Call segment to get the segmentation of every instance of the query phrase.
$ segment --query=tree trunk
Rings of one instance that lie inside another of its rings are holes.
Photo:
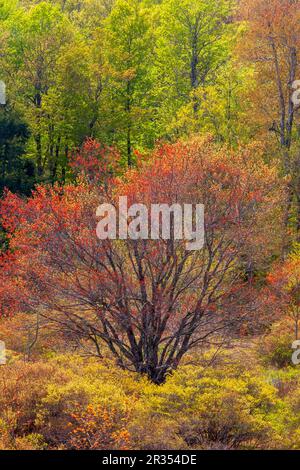
[[[132,167],[133,162],[132,161],[132,153],[131,132],[131,85],[129,81],[127,84],[127,96],[125,109],[127,114],[127,162],[129,167]]]

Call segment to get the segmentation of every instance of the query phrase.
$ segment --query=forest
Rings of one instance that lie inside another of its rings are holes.
[[[0,450],[186,450],[300,450],[300,0],[0,0]],[[189,207],[200,205],[204,208],[203,243],[199,249],[187,249],[188,214],[191,227],[201,228]],[[160,208],[157,221],[163,226],[142,236],[141,216],[154,205]],[[124,226],[120,215],[105,222],[105,215],[122,200],[127,200],[129,217]],[[169,225],[165,230],[163,209],[171,206]],[[182,230],[173,229],[179,219]],[[98,236],[103,226],[107,237]]]

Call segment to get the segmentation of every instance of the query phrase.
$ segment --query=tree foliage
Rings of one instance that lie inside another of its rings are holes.
[[[206,343],[212,336],[229,329],[245,318],[254,301],[251,285],[243,280],[244,263],[258,259],[257,247],[262,233],[262,224],[269,222],[276,209],[276,190],[280,194],[276,179],[276,173],[260,162],[251,161],[248,149],[227,155],[208,141],[160,147],[153,156],[150,163],[133,172],[129,171],[126,184],[121,180],[110,196],[117,201],[119,195],[127,195],[129,203],[142,202],[150,209],[152,203],[163,201],[167,203],[202,201],[207,209],[205,224],[205,245],[203,250],[187,251],[184,242],[173,238],[169,240],[109,240],[99,241],[95,235],[96,222],[95,209],[101,199],[101,188],[83,181],[79,184],[53,188],[39,187],[27,202],[9,193],[4,198],[1,211],[4,227],[10,234],[10,249],[3,259],[2,275],[7,280],[3,285],[2,307],[9,312],[17,301],[17,308],[39,310],[75,334],[92,341],[100,354],[102,342],[106,345],[121,365],[146,374],[154,381],[162,382],[169,371],[177,367],[181,359],[191,347]],[[104,201],[110,190],[109,185],[102,190]],[[18,300],[15,295],[15,289],[19,289]]]

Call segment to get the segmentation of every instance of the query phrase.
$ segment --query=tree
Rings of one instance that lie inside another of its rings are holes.
[[[133,148],[153,147],[155,137],[154,122],[153,81],[151,72],[153,59],[154,39],[153,31],[151,27],[152,12],[145,2],[138,0],[117,0],[111,13],[106,20],[104,29],[105,41],[105,52],[109,77],[106,106],[108,105],[109,118],[107,131],[111,138],[110,144],[117,144],[126,157],[128,166],[132,166],[134,162]]]
[[[294,334],[295,340],[299,340],[300,314],[300,266],[299,247],[296,247],[283,264],[275,266],[268,277],[269,287],[274,296],[274,301],[277,305],[276,306],[284,316],[292,321],[294,326]]]
[[[295,124],[297,114],[295,105],[292,96],[294,92],[293,83],[297,80],[299,72],[300,37],[299,21],[300,17],[300,2],[292,0],[271,0],[267,2],[263,0],[241,1],[241,18],[247,21],[247,30],[240,43],[240,53],[246,62],[254,64],[257,84],[252,93],[252,100],[257,111],[252,109],[251,119],[255,119],[264,131],[262,135],[263,139],[267,140],[267,134],[271,131],[279,143],[283,170],[290,180],[287,185],[288,199],[285,224],[289,230],[291,224],[296,225],[297,235],[299,239],[300,222],[299,167],[298,151],[293,148],[293,143],[298,144],[298,137]],[[286,237],[285,252],[290,249],[290,237]],[[290,223],[294,217],[296,211],[296,224]]]
[[[98,122],[101,117],[101,107],[103,96],[103,89],[105,85],[105,77],[103,71],[103,63],[101,44],[96,40],[91,40],[88,45],[81,36],[61,51],[61,55],[57,58],[55,82],[44,98],[42,123],[47,144],[49,178],[53,183],[58,179],[65,180],[66,171],[74,149],[81,146],[88,137],[96,136]]]
[[[269,129],[278,135],[281,146],[288,150],[291,146],[295,109],[294,104],[291,98],[293,91],[292,85],[297,78],[300,46],[299,13],[299,1],[289,0],[271,0],[267,2],[260,0],[241,2],[241,17],[247,21],[247,31],[242,40],[244,53],[249,62],[255,63],[258,74],[258,85],[261,89],[259,96],[261,113],[265,113]],[[288,158],[288,153],[285,153],[285,172],[289,173],[290,165]]]
[[[8,108],[1,110],[0,111],[0,192],[2,192],[5,186],[14,191],[29,193],[34,183],[34,166],[32,161],[23,157],[25,149],[25,145],[29,137],[29,131],[27,125],[13,112]]]
[[[30,126],[34,146],[33,150],[35,158],[38,178],[43,177],[47,168],[51,146],[52,128],[51,119],[45,124],[44,100],[55,83],[56,65],[62,48],[72,37],[70,24],[57,7],[45,2],[42,2],[27,9],[19,8],[7,20],[4,24],[6,32],[4,44],[4,51],[1,57],[1,65],[6,81],[12,93],[17,96],[18,107],[22,110]]]
[[[86,181],[95,186],[100,186],[106,190],[112,183],[114,178],[120,171],[121,156],[117,149],[105,146],[92,139],[87,139],[82,147],[73,156],[71,160],[70,165],[76,176],[77,175],[82,175]]]
[[[236,153],[216,150],[211,143],[205,141],[163,147],[157,150],[152,159],[142,170],[131,171],[116,187],[110,199],[117,201],[119,195],[128,195],[128,203],[143,202],[149,207],[154,202],[205,203],[205,247],[200,251],[187,251],[183,240],[130,240],[98,240],[95,234],[96,221],[95,212],[100,201],[107,202],[108,193],[86,183],[50,188],[40,187],[26,203],[10,193],[3,200],[1,212],[4,226],[10,234],[10,251],[2,258],[1,281],[1,297],[3,314],[17,309],[38,311],[77,338],[86,340],[95,347],[96,354],[102,355],[102,348],[108,348],[120,366],[145,374],[155,383],[162,383],[169,372],[176,368],[185,354],[194,347],[207,344],[211,340],[223,342],[225,335],[257,308],[254,289],[243,280],[244,254],[260,253],[257,247],[262,245],[271,250],[274,241],[265,239],[273,235],[271,223],[266,231],[265,223],[277,210],[276,192],[280,195],[275,171],[254,158],[249,149]]]
[[[218,74],[212,83],[197,88],[194,92],[194,97],[198,103],[197,116],[193,111],[194,101],[192,100],[180,109],[177,113],[176,127],[180,135],[187,137],[191,135],[205,135],[209,134],[213,135],[216,141],[222,143],[227,143],[232,146],[236,146],[242,142],[249,142],[256,134],[257,126],[255,122],[250,122],[248,118],[252,103],[249,97],[248,89],[252,86],[254,81],[253,72],[250,67],[242,67],[233,59],[222,66],[220,66]]]
[[[159,26],[156,30],[156,52],[157,56],[155,64],[156,76],[156,95],[159,100],[159,108],[158,112],[162,129],[167,135],[181,135],[177,125],[177,114],[181,107],[190,105],[193,120],[198,120],[198,111],[201,104],[197,90],[213,84],[218,77],[221,67],[229,60],[231,45],[234,35],[235,27],[230,19],[233,11],[233,3],[229,0],[186,0],[179,2],[175,0],[165,0],[160,7],[161,12],[159,16]]]

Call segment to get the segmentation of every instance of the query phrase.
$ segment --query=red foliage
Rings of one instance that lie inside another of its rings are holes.
[[[298,253],[293,253],[282,263],[277,264],[268,276],[268,280],[270,289],[272,291],[273,297],[276,301],[277,305],[281,312],[287,314],[293,312],[299,314],[300,319],[300,258]]]
[[[89,183],[98,185],[109,184],[114,176],[120,169],[120,154],[117,149],[103,145],[91,138],[86,140],[81,149],[74,154],[70,164],[71,168],[77,173],[83,174]]]
[[[4,226],[10,234],[10,250],[3,258],[0,272],[4,311],[37,310],[81,338],[105,342],[122,365],[146,373],[156,382],[161,382],[169,370],[177,366],[182,357],[188,350],[245,318],[249,302],[254,309],[255,301],[242,281],[243,263],[263,252],[258,246],[272,248],[272,218],[281,196],[275,171],[256,161],[250,148],[236,153],[217,150],[210,141],[166,145],[157,150],[150,161],[138,170],[131,170],[112,189],[113,198],[127,194],[129,202],[160,203],[203,203],[205,207],[205,247],[198,251],[186,251],[184,241],[176,240],[99,241],[96,236],[96,209],[107,194],[89,180],[73,186],[47,188],[40,186],[26,202],[7,192],[1,207]]]
[[[73,421],[69,424],[72,428],[67,444],[68,448],[79,450],[128,450],[130,443],[130,435],[126,427],[126,423],[128,416],[113,409],[107,409],[100,405],[94,406],[89,404],[84,411],[80,413],[73,413],[71,417]]]

